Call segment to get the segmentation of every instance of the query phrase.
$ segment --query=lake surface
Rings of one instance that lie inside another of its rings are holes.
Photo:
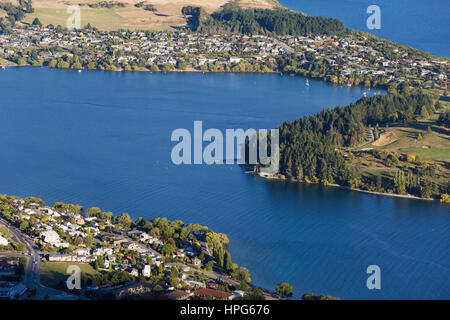
[[[450,211],[438,203],[377,196],[331,188],[298,184],[266,181],[244,174],[238,166],[212,165],[174,166],[170,159],[171,148],[176,144],[170,141],[171,132],[178,128],[192,129],[194,120],[202,120],[204,129],[273,128],[288,120],[315,113],[328,106],[345,105],[360,98],[366,88],[341,88],[314,81],[306,88],[304,79],[270,74],[171,74],[84,72],[59,71],[43,68],[9,68],[0,73],[0,126],[1,166],[0,193],[13,195],[42,197],[47,203],[60,201],[82,205],[86,208],[95,205],[117,214],[128,212],[134,218],[166,217],[204,225],[229,236],[233,261],[249,269],[255,284],[272,290],[278,282],[287,281],[293,285],[297,298],[306,292],[358,299],[425,298],[450,298]],[[380,266],[382,274],[382,290],[374,292],[366,288],[366,267],[374,264]]]
[[[427,1],[417,0],[315,0],[278,0],[282,5],[293,10],[300,11],[312,16],[322,16],[338,18],[342,20],[346,26],[352,29],[369,32],[377,36],[426,51],[438,56],[450,57],[450,20],[448,16],[450,5],[449,0],[433,0]],[[370,5],[378,5],[381,10],[381,30],[367,30],[366,21],[370,15],[365,12]]]

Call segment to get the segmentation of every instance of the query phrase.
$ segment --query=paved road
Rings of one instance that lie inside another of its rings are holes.
[[[368,132],[367,133],[367,140],[364,142],[354,147],[349,148],[346,150],[352,150],[360,148],[373,142],[374,142],[375,139],[374,134],[374,128],[369,128]]]
[[[295,50],[283,42],[277,39],[274,39],[274,42],[281,46],[286,52],[290,54],[295,52]]]
[[[64,293],[61,291],[45,287],[40,284],[40,278],[41,258],[37,249],[34,242],[27,236],[23,234],[20,230],[11,225],[5,220],[2,218],[0,218],[0,222],[8,229],[11,234],[11,237],[14,242],[20,242],[26,244],[27,254],[22,254],[6,253],[2,255],[8,255],[27,256],[27,265],[25,271],[25,275],[24,282],[29,290],[36,289],[36,294],[35,299],[44,299],[44,296],[59,295]]]

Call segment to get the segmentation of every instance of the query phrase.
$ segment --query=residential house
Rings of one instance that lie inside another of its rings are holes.
[[[1,236],[0,237],[0,245],[2,246],[6,246],[8,245],[8,241],[5,237]]]
[[[169,293],[165,294],[165,297],[169,300],[186,300],[193,296],[193,293],[192,293],[185,291],[180,290],[176,290]]]
[[[149,265],[145,265],[142,271],[143,276],[146,277],[150,277],[151,275],[151,266]]]
[[[73,253],[79,256],[89,256],[90,254],[90,249],[88,248],[78,248],[74,250],[73,249]]]
[[[205,299],[224,300],[232,300],[235,296],[231,293],[221,291],[207,288],[200,288],[202,289],[198,289],[193,292],[194,297],[201,299]]]
[[[52,245],[58,245],[60,242],[61,241],[59,236],[55,231],[51,230],[49,231],[47,231],[41,232],[40,236],[43,241]]]

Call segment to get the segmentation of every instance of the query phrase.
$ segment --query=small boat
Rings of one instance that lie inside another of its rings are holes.
[[[306,79],[306,84],[305,82],[306,86],[310,87],[309,86],[310,84],[309,83],[309,79]]]
[[[82,71],[83,70],[78,70],[78,73],[81,73]]]
[[[367,93],[365,92],[363,92],[363,96],[366,97],[367,95]]]
[[[6,67],[5,66],[1,66],[1,70],[6,70]]]

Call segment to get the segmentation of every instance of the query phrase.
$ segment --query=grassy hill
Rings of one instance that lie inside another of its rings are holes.
[[[212,13],[228,3],[233,3],[238,5],[243,8],[265,8],[270,9],[279,6],[278,0],[33,0],[33,6],[36,11],[32,14],[28,14],[24,21],[31,23],[36,16],[44,24],[49,24],[65,26],[68,18],[70,14],[66,12],[68,6],[73,5],[79,5],[81,10],[81,27],[89,24],[103,30],[129,29],[134,30],[138,29],[143,30],[163,30],[186,25],[186,21],[181,12],[182,7],[187,6],[196,6],[203,7],[208,13]],[[141,3],[139,7],[135,5]]]

